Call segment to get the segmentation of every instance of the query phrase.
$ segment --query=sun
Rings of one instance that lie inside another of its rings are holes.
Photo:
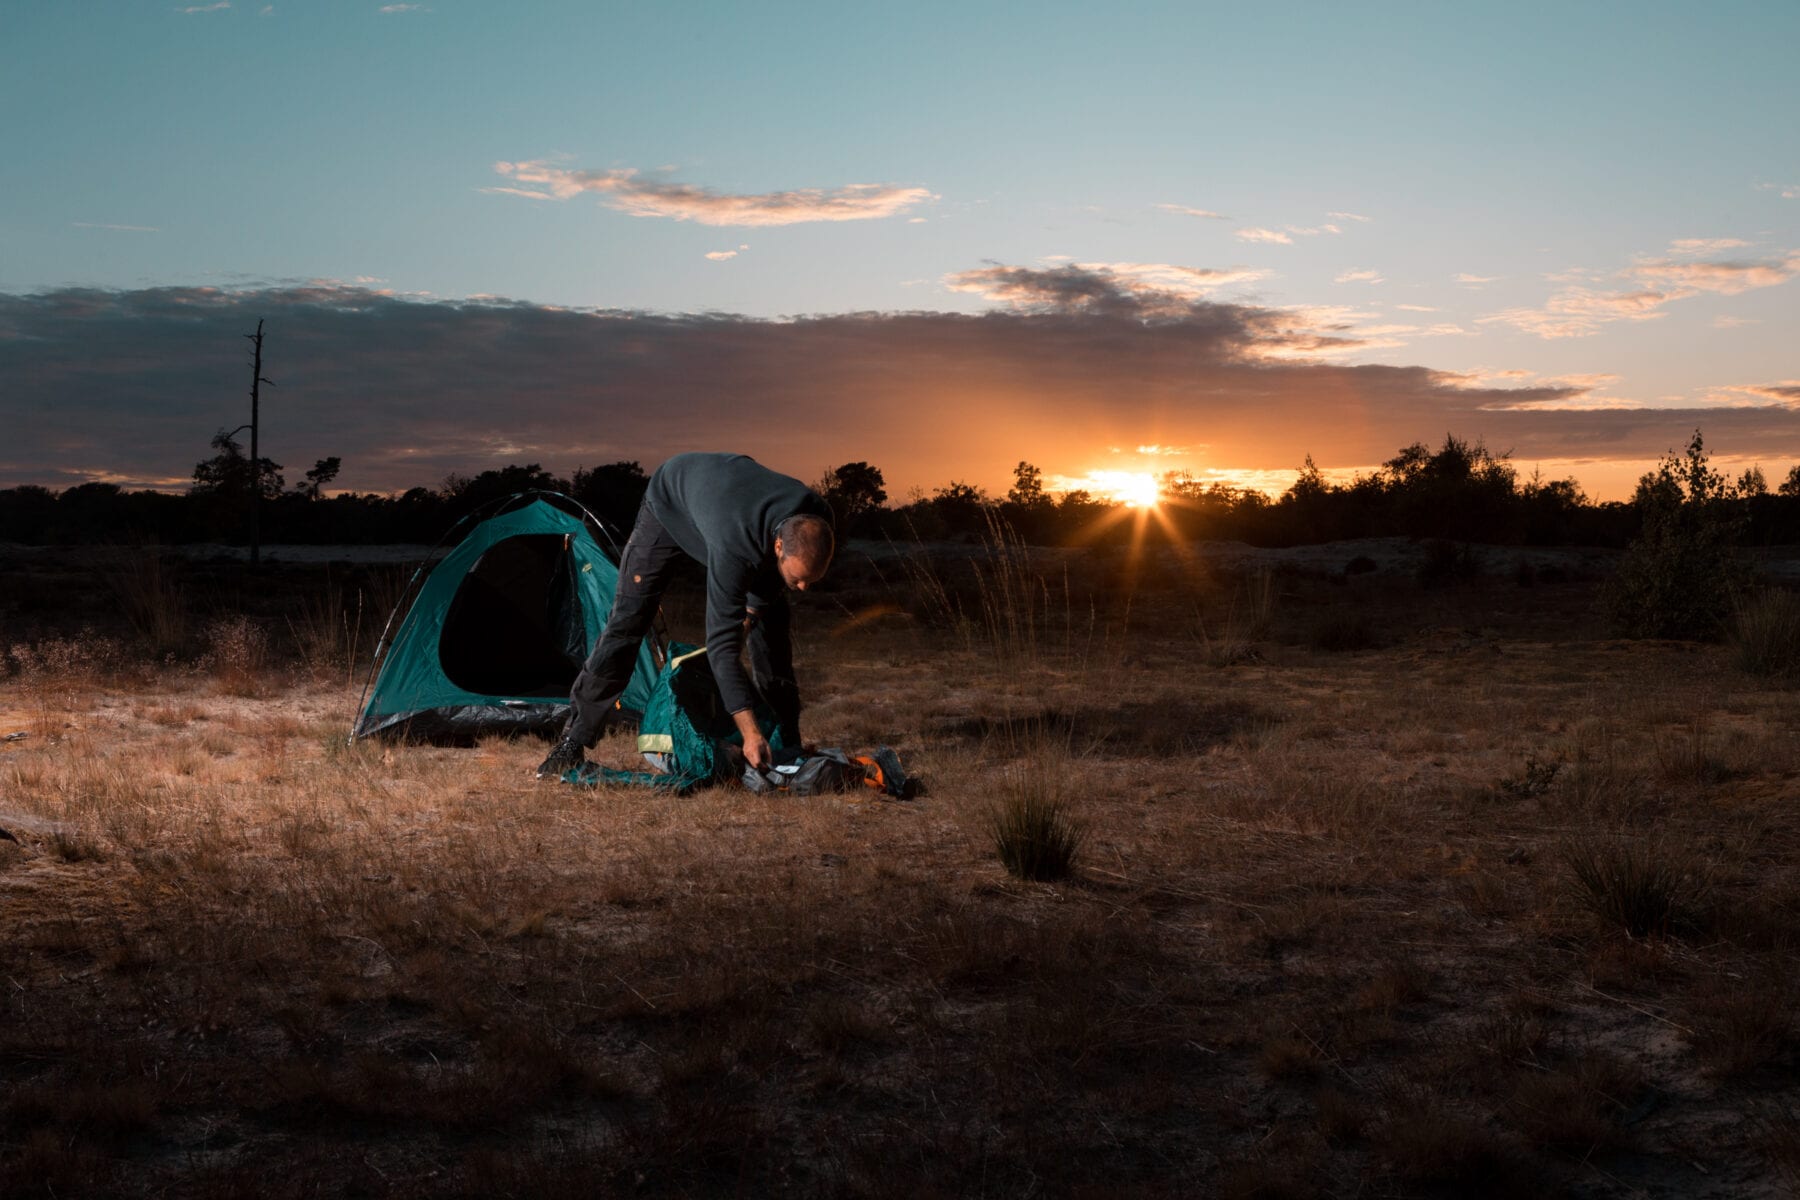
[[[1148,509],[1157,507],[1161,499],[1161,487],[1156,477],[1147,473],[1138,473],[1114,471],[1094,472],[1093,479],[1110,499],[1133,508]]]

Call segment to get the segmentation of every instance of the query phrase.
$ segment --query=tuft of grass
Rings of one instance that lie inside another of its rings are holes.
[[[1710,1073],[1724,1077],[1740,1077],[1789,1062],[1800,1049],[1800,1025],[1793,1014],[1800,991],[1784,970],[1769,970],[1747,980],[1711,981],[1692,1002],[1688,1019],[1693,1027],[1691,1043]]]
[[[334,584],[328,574],[323,591],[302,599],[297,613],[287,619],[290,633],[301,662],[308,673],[321,680],[341,676],[353,681],[358,665],[363,637],[363,618],[364,592],[357,588],[353,602],[343,588]]]
[[[95,569],[104,584],[117,600],[121,611],[133,630],[157,657],[183,650],[189,625],[187,600],[179,580],[175,560],[158,546],[152,544],[95,560]]]
[[[1086,835],[1086,827],[1071,811],[1062,772],[1067,767],[1040,755],[1039,760],[1016,764],[1004,775],[999,796],[987,812],[984,825],[1002,863],[1013,877],[1032,881],[1052,881],[1069,876]]]
[[[103,862],[109,857],[105,850],[98,842],[86,835],[74,830],[58,829],[52,832],[48,840],[48,848],[55,857],[64,862]]]
[[[1732,643],[1738,667],[1747,674],[1765,678],[1789,678],[1800,674],[1800,595],[1784,589],[1764,589],[1739,599],[1733,604]]]
[[[1655,748],[1659,779],[1671,783],[1686,783],[1704,787],[1719,783],[1729,777],[1729,767],[1713,754],[1709,730],[1702,716],[1694,716],[1681,731],[1657,739]]]
[[[1633,937],[1661,936],[1694,918],[1704,889],[1698,862],[1688,854],[1656,840],[1577,835],[1564,844],[1564,858],[1573,878],[1575,898],[1607,927],[1621,929]]]
[[[1631,1063],[1595,1052],[1549,1070],[1520,1072],[1506,1107],[1513,1124],[1531,1145],[1588,1156],[1598,1150],[1622,1148],[1628,1141],[1625,1122],[1647,1085],[1643,1072]]]

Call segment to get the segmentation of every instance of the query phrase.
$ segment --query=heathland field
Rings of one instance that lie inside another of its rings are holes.
[[[853,750],[892,744],[929,789],[912,801],[579,789],[530,779],[545,743],[493,740],[463,748],[345,743],[386,578],[299,568],[172,568],[152,560],[35,560],[8,570],[0,702],[0,1193],[8,1196],[653,1195],[1052,1196],[1781,1196],[1800,1186],[1800,691],[1742,670],[1732,645],[1613,640],[1597,610],[1598,567],[1528,564],[1498,550],[1426,587],[1406,564],[1314,547],[1301,565],[1103,551],[1044,556],[981,547],[847,559],[796,614],[809,737]],[[1017,879],[1001,862],[993,830],[1011,820],[1072,841],[1072,869],[1050,882]],[[691,593],[668,610],[676,634],[697,635]],[[632,766],[630,739],[613,734],[595,757]]]

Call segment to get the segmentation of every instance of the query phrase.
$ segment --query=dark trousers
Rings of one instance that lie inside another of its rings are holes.
[[[620,555],[618,581],[612,607],[604,627],[572,688],[570,698],[573,709],[567,734],[583,746],[592,745],[630,681],[642,639],[650,633],[674,558],[683,553],[646,504],[641,504],[631,533]]]
[[[641,504],[631,533],[620,555],[618,583],[609,619],[569,693],[573,711],[565,734],[584,746],[592,746],[630,681],[641,640],[650,632],[674,562],[682,551],[646,504]],[[745,639],[753,684],[770,705],[785,736],[797,746],[799,739],[799,694],[793,678],[791,637],[785,598],[778,595],[748,616]]]

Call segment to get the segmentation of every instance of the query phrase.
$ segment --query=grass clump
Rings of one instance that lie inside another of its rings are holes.
[[[1073,814],[1057,779],[1045,779],[1035,771],[1024,776],[1010,776],[999,800],[988,810],[985,826],[1003,866],[1016,878],[1033,881],[1053,881],[1069,876],[1086,835],[1085,825]]]
[[[1664,935],[1679,924],[1692,920],[1703,889],[1698,865],[1688,856],[1657,842],[1579,836],[1566,845],[1564,855],[1574,881],[1576,899],[1608,927],[1620,928],[1633,937]]]
[[[1738,667],[1749,675],[1768,678],[1789,678],[1800,674],[1800,596],[1788,590],[1770,589],[1752,594],[1734,604],[1732,641]]]

